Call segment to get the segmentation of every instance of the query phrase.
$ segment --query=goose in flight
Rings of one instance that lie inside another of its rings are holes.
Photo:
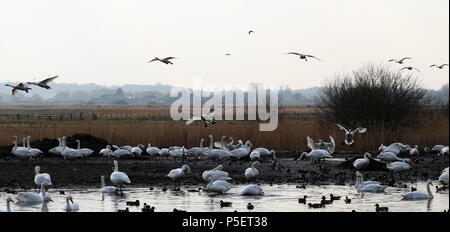
[[[322,60],[312,55],[303,54],[295,52],[288,52],[290,53],[285,53],[289,55],[294,55],[299,56],[300,59],[305,59],[303,60],[308,61],[308,58],[312,58],[316,59],[320,61],[322,61]]]
[[[189,125],[196,121],[203,121],[204,125],[204,127],[207,127],[209,123],[214,125],[216,123],[214,119],[214,117],[216,114],[215,110],[205,114],[199,115],[194,115],[190,120],[186,121],[186,125]]]
[[[434,64],[429,67],[431,68],[435,67],[439,69],[443,69],[445,66],[449,66],[449,64],[445,64],[439,65]]]
[[[410,60],[413,58],[409,57],[405,57],[399,60],[393,59],[392,59],[387,62],[394,62],[400,64],[404,64],[405,59],[406,60]]]
[[[27,93],[28,93],[29,89],[30,90],[32,89],[28,87],[29,86],[22,83],[20,83],[16,86],[15,86],[7,84],[5,86],[11,87],[12,89],[12,96],[15,96],[17,93],[17,91],[23,91]]]
[[[176,59],[178,58],[174,57],[168,57],[161,59],[157,57],[155,57],[155,58],[149,61],[148,63],[155,62],[153,61],[158,61],[163,63],[167,65],[173,65],[173,62],[172,64],[171,60]]]
[[[401,71],[406,70],[413,71],[414,70],[418,72],[422,72],[420,70],[414,67],[405,67],[399,70]]]
[[[353,145],[354,141],[354,136],[358,133],[362,134],[367,132],[367,128],[364,128],[360,127],[352,131],[350,130],[348,130],[344,127],[338,124],[336,125],[340,128],[338,129],[345,131],[345,144],[349,145]]]
[[[57,76],[54,76],[46,79],[39,82],[27,82],[28,85],[34,85],[38,86],[42,88],[48,89],[52,89],[51,88],[48,84],[58,78],[58,74]]]

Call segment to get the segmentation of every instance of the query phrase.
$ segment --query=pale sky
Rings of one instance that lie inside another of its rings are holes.
[[[247,85],[252,82],[270,85],[287,85],[296,89],[318,86],[338,73],[350,72],[366,63],[386,63],[390,58],[415,57],[408,64],[423,70],[419,75],[425,87],[436,89],[448,81],[449,69],[439,70],[427,68],[432,64],[449,63],[449,0],[228,0],[224,1],[200,0],[172,0],[168,1],[134,0],[0,0],[0,81],[25,81],[44,78],[50,75],[60,74],[58,82],[73,83],[93,83],[109,85],[160,83],[191,87],[195,77],[201,77],[206,85]],[[293,51],[315,55],[325,61],[300,61],[297,57],[282,54]],[[161,57],[170,56],[180,57],[173,66],[156,63],[146,64],[155,56]],[[250,36],[246,33],[250,30],[256,31]],[[224,53],[232,53],[229,58]]]

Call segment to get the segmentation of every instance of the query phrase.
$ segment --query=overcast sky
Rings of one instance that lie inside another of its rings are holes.
[[[48,75],[60,74],[58,82],[73,83],[94,83],[110,85],[160,83],[191,87],[194,77],[202,77],[205,84],[223,85],[227,84],[246,85],[252,82],[270,85],[288,85],[292,88],[305,88],[320,85],[338,73],[349,72],[367,63],[386,63],[387,59],[411,56],[415,59],[406,63],[422,70],[420,77],[426,87],[436,89],[448,81],[449,70],[428,69],[429,64],[449,63],[449,0],[274,0],[229,0],[223,1],[199,0],[173,0],[167,1],[133,0],[0,0],[0,81],[25,81],[44,78]],[[315,55],[325,61],[301,61],[296,57],[283,54],[291,50]],[[173,66],[146,62],[155,57],[173,56],[180,57]],[[248,30],[254,30],[256,34],[248,35]],[[229,58],[224,53],[232,53]]]

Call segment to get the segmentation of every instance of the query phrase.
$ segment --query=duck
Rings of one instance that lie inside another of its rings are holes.
[[[329,205],[333,203],[333,199],[327,200],[325,196],[322,196],[321,200],[321,204],[325,205]]]
[[[101,187],[100,192],[104,194],[114,194],[118,193],[118,191],[117,187],[113,186],[105,186],[105,176],[101,176]]]
[[[44,182],[47,185],[52,185],[52,183],[50,175],[46,173],[40,173],[40,166],[36,166],[35,169],[35,176],[34,181],[36,185],[41,186]]]
[[[336,201],[337,201],[341,199],[341,196],[335,196],[332,194],[330,194],[330,199]]]
[[[250,210],[254,210],[254,205],[250,203],[247,204],[247,209]]]
[[[298,203],[302,204],[306,204],[307,200],[306,201],[307,197],[308,196],[304,195],[303,198],[299,198],[298,201]]]
[[[232,202],[224,202],[222,199],[220,202],[220,207],[222,208],[227,207],[231,207],[232,206]]]
[[[431,180],[428,180],[427,183],[427,193],[421,192],[411,192],[406,194],[401,197],[403,197],[402,200],[432,200],[434,197],[430,187],[431,186],[433,185]]]
[[[380,207],[380,206],[378,203],[374,206],[376,207],[375,211],[378,212],[388,212],[389,210],[389,208],[387,207]]]
[[[114,152],[112,150],[110,145],[107,145],[106,148],[100,150],[99,154],[103,157],[107,157],[109,158],[114,155]]]
[[[146,204],[145,202],[142,209],[141,207],[141,211],[144,212],[155,212],[155,207],[151,207],[151,206]]]
[[[305,152],[302,153],[300,157],[297,161],[297,162],[303,159],[303,157],[307,157],[311,159],[311,163],[312,163],[316,160],[320,161],[318,160],[329,158],[333,158],[330,153],[326,150],[314,150],[310,152],[309,153]]]
[[[245,171],[245,176],[247,180],[251,180],[256,179],[259,175],[260,173],[257,167],[258,166],[260,165],[260,162],[256,161],[251,164],[251,167],[247,168]]]
[[[324,204],[320,203],[308,203],[308,207],[311,208],[323,208],[326,206]]]
[[[239,196],[263,196],[264,194],[262,188],[257,185],[251,184],[252,185],[248,185],[244,187],[243,187],[239,193]]]
[[[72,196],[67,196],[66,199],[66,203],[63,209],[64,211],[68,212],[72,212],[79,211],[79,207],[77,203],[74,203],[73,198]]]
[[[140,201],[138,200],[134,201],[127,201],[126,204],[128,206],[140,206]]]
[[[171,170],[167,176],[168,177],[173,180],[173,181],[177,183],[177,187],[179,187],[179,182],[188,175],[191,174],[191,170],[189,166],[188,165],[184,165],[180,168],[179,168]]]
[[[227,181],[231,180],[232,178],[229,177],[229,173],[224,171],[222,171],[223,167],[223,165],[219,165],[215,168],[210,170],[205,171],[202,173],[202,177],[204,181],[207,181],[208,178],[210,178],[210,181],[222,180]]]
[[[120,193],[124,193],[122,191],[122,186],[125,184],[131,184],[131,181],[126,173],[118,171],[118,161],[116,160],[113,161],[114,167],[114,171],[111,173],[110,178],[111,182],[120,188],[119,189]]]
[[[346,196],[345,200],[344,200],[346,204],[351,204],[351,200],[352,199],[348,198],[348,196]]]
[[[366,133],[367,132],[367,128],[360,127],[352,131],[351,129],[349,130],[348,130],[344,127],[338,124],[336,124],[341,131],[342,129],[345,133],[345,141],[344,139],[345,144],[351,146],[353,145],[355,141],[354,140],[355,135],[359,133],[360,134]]]
[[[13,212],[11,211],[11,207],[10,203],[14,203],[14,200],[12,198],[8,197],[6,200],[6,210],[0,210],[0,212]]]
[[[364,168],[369,165],[370,161],[371,155],[370,153],[365,153],[364,156],[364,158],[358,159],[356,159],[353,163],[354,168],[358,170],[360,170]]]

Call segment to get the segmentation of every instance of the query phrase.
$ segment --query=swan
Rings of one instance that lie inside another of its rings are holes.
[[[223,167],[223,165],[218,165],[216,168],[209,170],[203,172],[202,175],[203,180],[208,181],[208,178],[210,178],[210,181],[208,182],[212,182],[218,180],[222,180],[226,181],[231,180],[231,179],[228,172],[222,171]]]
[[[101,188],[100,192],[104,194],[110,194],[117,193],[118,189],[114,186],[105,186],[105,176],[101,176]]]
[[[186,121],[185,125],[190,125],[196,121],[201,121],[204,123],[204,127],[207,127],[209,123],[214,125],[216,123],[214,118],[216,114],[216,112],[215,111],[211,111],[205,114],[199,115],[194,115],[190,120]]]
[[[79,207],[77,203],[74,203],[72,196],[67,196],[66,198],[66,202],[64,207],[63,210],[67,212],[72,212],[79,211]]]
[[[447,169],[444,169],[438,180],[439,180],[440,183],[444,185],[448,185],[449,181],[449,168],[445,168]]]
[[[249,156],[251,161],[253,161],[253,162],[261,159],[261,157],[260,152],[259,152],[255,150],[251,152]]]
[[[205,191],[209,192],[213,192],[219,194],[224,194],[229,191],[232,187],[232,184],[231,184],[224,180],[217,180],[213,181],[212,178],[207,177],[208,181],[210,181],[207,186],[206,185]]]
[[[365,153],[364,156],[364,158],[357,159],[353,162],[353,166],[358,170],[359,170],[367,166],[368,164],[369,166],[371,155],[370,153]]]
[[[131,151],[131,150],[120,148],[118,149],[113,152],[113,156],[117,158],[128,157],[126,156],[131,156],[133,155]]]
[[[307,139],[307,146],[312,150],[326,150],[330,152],[330,154],[333,154],[335,150],[336,145],[335,144],[334,138],[331,136],[330,137],[330,142],[325,142],[321,140],[319,140],[319,143],[317,143],[308,136]]]
[[[19,147],[18,144],[17,140],[17,136],[13,136],[15,137],[12,137],[14,146],[13,147],[11,151],[12,154],[19,158],[23,159],[27,158],[31,160],[35,158],[35,155],[29,151],[30,150],[26,147]]]
[[[434,198],[434,197],[430,188],[431,185],[433,185],[431,180],[428,180],[427,183],[427,192],[429,193],[419,192],[414,192],[406,193],[408,194],[401,196],[404,198],[401,200],[430,200]]]
[[[156,157],[159,153],[161,150],[157,147],[152,147],[151,143],[149,143],[147,148],[146,151],[148,154],[154,157]]]
[[[214,149],[213,144],[213,142],[214,140],[212,135],[209,135],[210,140],[210,144],[209,149],[206,149],[204,153],[204,154],[207,158],[214,159],[218,160],[218,162],[222,162],[223,159],[231,157],[231,153],[221,149]]]
[[[443,156],[447,155],[448,157],[449,153],[449,147],[447,146],[445,147],[444,147],[438,155],[438,156],[443,155]]]
[[[221,149],[227,151],[231,151],[235,149],[236,148],[234,148],[228,144],[225,140],[227,137],[228,136],[222,136],[220,141],[218,142],[214,142],[214,148]],[[239,140],[241,143],[242,145],[242,140]]]
[[[416,144],[414,148],[410,150],[410,154],[411,156],[415,156],[420,155],[419,146],[417,145]]]
[[[264,193],[261,187],[257,185],[251,184],[253,185],[244,186],[246,187],[242,188],[239,194],[239,196],[263,196],[264,194]]]
[[[39,82],[27,82],[28,85],[34,85],[38,86],[42,88],[48,89],[52,89],[51,88],[48,84],[58,78],[58,74],[57,76],[54,76],[46,79]]]
[[[199,147],[195,147],[191,148],[190,149],[186,151],[186,155],[189,157],[198,157],[202,156],[204,151],[205,151],[205,148],[203,146],[204,142],[204,138],[201,138]]]
[[[167,148],[162,148],[159,153],[159,155],[163,158],[164,157],[168,157],[169,155],[169,149]]]
[[[249,169],[248,167],[245,171],[245,176],[247,179],[248,180],[256,179],[259,175],[260,173],[258,169],[257,168],[260,164],[257,160],[255,163],[254,161]]]
[[[90,155],[94,153],[94,151],[90,149],[86,148],[81,148],[80,140],[76,140],[77,144],[77,150],[79,150],[79,151],[83,156],[84,157],[90,156]]]
[[[141,156],[143,151],[145,150],[145,146],[141,144],[137,145],[136,147],[132,147],[131,152],[134,157],[139,157]]]
[[[66,142],[66,138],[64,135],[62,139],[63,148],[60,153],[64,158],[65,159],[82,158],[83,156],[83,155],[79,150],[75,149],[74,149],[67,147]]]
[[[62,154],[61,153],[62,148],[63,149],[62,143],[62,139],[61,138],[57,138],[58,142],[58,146],[53,148],[48,151],[49,154],[58,155]]]
[[[107,145],[106,148],[100,150],[99,154],[103,156],[101,157],[108,157],[108,158],[114,155],[114,152],[112,150],[110,145]]]
[[[410,57],[405,57],[401,59],[400,60],[392,59],[387,62],[394,62],[399,64],[403,64],[405,60],[409,60],[413,58]]]
[[[173,159],[180,158],[182,159],[185,155],[186,151],[186,150],[183,145],[181,148],[177,147],[170,147],[169,150],[169,156],[173,158]]]
[[[299,58],[304,60],[307,61],[308,61],[308,58],[313,58],[318,60],[321,61],[320,59],[312,55],[303,54],[295,52],[288,52],[290,53],[285,53],[289,55],[294,55],[299,56]]]
[[[243,147],[235,149],[230,152],[231,156],[232,157],[238,159],[238,160],[243,158],[248,157],[251,151],[251,147],[253,146],[250,141],[247,141],[245,145]]]
[[[364,181],[363,179],[363,175],[359,172],[357,172],[357,178],[355,186],[358,192],[380,193],[384,192],[387,187],[386,186],[382,186],[379,182],[371,181]]]
[[[438,154],[442,152],[440,151],[446,147],[443,145],[437,145],[435,146],[430,150],[434,153],[438,153]]]
[[[44,153],[40,150],[35,148],[32,148],[30,145],[30,140],[31,136],[26,136],[27,148],[31,154],[32,153],[35,156],[37,156],[41,154],[42,154]]]
[[[406,162],[402,161],[398,161],[386,165],[386,168],[389,170],[393,172],[401,172],[409,170],[412,167]]]
[[[17,201],[16,204],[20,205],[25,204],[38,204],[42,203],[45,197],[47,197],[45,190],[46,183],[42,183],[41,186],[41,191],[39,195],[39,193],[31,192],[20,192],[16,193],[19,195],[16,197]]]
[[[364,128],[360,127],[352,131],[351,130],[351,129],[348,130],[344,127],[338,124],[337,125],[340,130],[346,131],[345,132],[345,144],[348,145],[353,145],[354,143],[354,139],[355,135],[359,133],[360,134],[365,133],[367,132],[367,128]]]
[[[179,186],[179,181],[183,178],[190,174],[191,174],[191,170],[189,166],[188,165],[184,165],[180,168],[179,168],[171,170],[167,176],[168,177],[177,183],[177,186]]]
[[[7,198],[6,201],[6,210],[2,211],[4,210],[0,210],[0,212],[12,212],[11,209],[10,203],[13,202],[14,202],[11,198]]]
[[[376,157],[376,158],[380,160],[388,162],[402,161],[404,160],[398,157],[398,156],[391,152],[384,152],[380,154]]]
[[[264,148],[260,147],[253,150],[259,152],[260,155],[262,159],[264,159],[268,157],[274,159],[272,160],[276,160],[276,154],[275,150],[271,150],[270,152],[267,148]]]
[[[52,185],[52,183],[50,175],[46,173],[39,173],[40,171],[40,166],[36,166],[35,169],[35,176],[34,181],[36,185],[41,186],[44,182],[47,185]]]
[[[14,97],[17,93],[19,91],[23,91],[27,93],[32,89],[28,87],[29,86],[22,83],[20,83],[16,86],[15,86],[8,84],[6,84],[4,85],[12,88],[12,96]]]
[[[302,160],[304,158],[302,157],[307,157],[311,159],[311,163],[315,160],[319,160],[329,158],[333,158],[330,153],[326,150],[314,150],[309,153],[305,152],[303,152],[298,160]]]
[[[122,193],[122,185],[125,184],[131,184],[131,182],[129,178],[126,173],[118,171],[118,161],[116,160],[113,161],[114,166],[114,170],[110,176],[110,178],[111,182],[118,186],[121,193]]]

